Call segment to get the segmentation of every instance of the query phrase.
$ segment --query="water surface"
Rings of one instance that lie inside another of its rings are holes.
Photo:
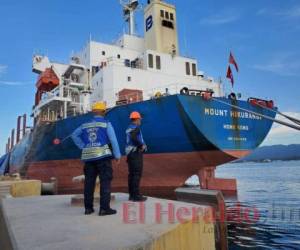
[[[300,249],[300,161],[294,161],[284,162],[279,161],[267,163],[247,163],[229,164],[219,167],[216,173],[217,177],[232,178],[236,178],[238,182],[238,198],[227,198],[226,202],[228,207],[229,216],[232,221],[228,224],[230,249]]]

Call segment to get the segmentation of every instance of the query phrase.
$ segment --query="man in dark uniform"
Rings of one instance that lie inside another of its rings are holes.
[[[143,170],[143,153],[148,149],[144,141],[140,127],[141,125],[141,115],[137,112],[132,112],[130,115],[131,123],[126,131],[126,149],[125,149],[127,157],[127,161],[129,170],[128,178],[129,200],[136,202],[141,202],[147,200],[147,197],[140,194],[140,181],[142,176]]]
[[[93,203],[94,199],[94,193],[97,176],[100,175],[100,207],[99,216],[111,215],[117,213],[117,211],[110,208],[111,190],[111,183],[113,176],[112,163],[111,159],[115,158],[118,164],[120,161],[121,156],[117,139],[113,128],[110,122],[103,118],[105,117],[106,107],[105,103],[99,102],[93,105],[92,109],[94,116],[90,121],[82,125],[73,132],[72,137],[74,142],[82,151],[81,159],[85,162],[84,171],[85,178],[84,189],[84,194],[85,214],[88,215],[94,213]]]

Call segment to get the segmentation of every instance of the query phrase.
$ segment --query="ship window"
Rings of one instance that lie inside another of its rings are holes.
[[[102,55],[104,56],[106,54],[105,51],[102,51]]]
[[[162,18],[164,18],[164,10],[161,10],[160,13]]]
[[[129,76],[128,75],[127,81],[130,82],[131,82],[132,78]]]
[[[153,68],[153,55],[152,54],[148,54],[148,62],[149,68]]]
[[[161,57],[160,56],[156,56],[156,67],[159,71],[161,68]]]
[[[118,54],[117,57],[119,60],[121,58],[120,54]]]
[[[192,65],[192,73],[194,77],[195,75],[196,77],[197,73],[196,70],[197,72],[196,65],[194,62]]]
[[[174,20],[174,14],[172,13],[170,13],[170,20]]]
[[[92,66],[92,76],[93,76],[99,72],[100,71],[100,67],[98,66]]]
[[[173,22],[165,20],[162,21],[162,26],[172,29],[174,29],[174,27]]]
[[[165,12],[165,15],[166,19],[169,19],[169,12]]]
[[[131,65],[131,63],[129,59],[125,59],[125,61],[124,62],[126,67],[130,67]]]
[[[190,73],[190,63],[188,62],[186,62],[186,74],[189,75],[190,75],[191,71]]]

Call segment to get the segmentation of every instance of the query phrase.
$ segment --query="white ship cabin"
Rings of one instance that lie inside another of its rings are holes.
[[[221,83],[215,82],[212,78],[206,77],[199,69],[197,59],[181,56],[178,43],[178,37],[176,7],[160,0],[149,1],[144,10],[144,38],[136,35],[134,30],[135,24],[134,15],[139,5],[138,1],[130,0],[123,4],[122,0],[124,16],[129,25],[129,33],[125,34],[114,44],[106,44],[94,41],[89,41],[86,47],[81,51],[73,55],[69,65],[52,62],[45,56],[36,55],[33,59],[33,72],[38,73],[37,90],[35,103],[32,114],[36,122],[47,121],[53,121],[71,116],[89,112],[91,104],[97,101],[105,101],[110,108],[115,106],[157,98],[167,95],[178,94],[182,88],[186,87],[190,89],[214,92],[214,96],[223,96]]]

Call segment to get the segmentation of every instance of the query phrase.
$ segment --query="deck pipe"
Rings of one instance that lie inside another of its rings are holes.
[[[8,148],[8,153],[10,151],[10,147],[11,143],[10,140],[10,136],[8,139],[8,144],[7,142]]]
[[[14,146],[15,134],[15,129],[12,129],[11,134],[11,150]]]
[[[27,127],[26,122],[26,114],[24,114],[23,117],[23,138],[25,136],[26,130],[26,125]]]
[[[19,116],[18,115],[17,124],[17,128],[16,143],[18,144],[20,140],[21,125],[21,118],[23,117]]]

